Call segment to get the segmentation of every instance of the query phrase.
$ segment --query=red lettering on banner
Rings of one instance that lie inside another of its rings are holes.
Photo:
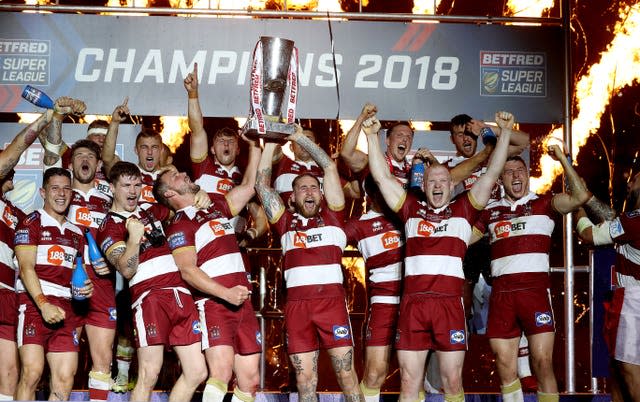
[[[57,245],[56,245],[49,248],[47,254],[47,260],[50,264],[58,266],[62,265],[64,261],[65,257],[65,253],[63,248]]]

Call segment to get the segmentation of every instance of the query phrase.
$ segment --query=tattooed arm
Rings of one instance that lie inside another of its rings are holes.
[[[255,189],[270,223],[275,223],[280,217],[285,210],[285,206],[280,196],[270,184],[272,172],[272,162],[273,154],[277,145],[274,143],[267,142],[265,146],[259,162],[256,180]]]
[[[38,133],[48,125],[52,118],[53,110],[47,110],[47,111],[21,131],[12,141],[0,154],[0,178],[4,178],[14,168],[18,162],[21,154],[38,138]]]
[[[139,262],[139,254],[140,246],[144,233],[144,224],[134,217],[131,217],[127,219],[125,224],[128,232],[128,238],[126,242],[121,242],[117,243],[108,250],[106,254],[108,260],[125,278],[129,280],[136,274]]]
[[[48,128],[46,136],[39,136],[46,153],[43,160],[45,167],[53,166],[58,162],[66,145],[62,140],[62,124],[65,116],[69,114],[80,115],[84,113],[86,106],[82,101],[67,97],[61,97],[55,101],[52,118]]]
[[[337,211],[344,209],[345,201],[344,194],[340,180],[337,166],[327,153],[314,142],[303,134],[302,130],[298,128],[295,134],[291,135],[288,139],[294,141],[309,153],[313,159],[324,170],[324,178],[323,183],[325,200],[330,209]]]
[[[616,211],[593,195],[583,206],[589,216],[596,225],[604,221],[610,221],[616,218]]]

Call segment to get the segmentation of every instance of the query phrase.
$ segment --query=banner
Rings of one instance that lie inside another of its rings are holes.
[[[246,117],[249,107],[249,77],[252,48],[260,36],[274,36],[294,40],[299,51],[299,90],[298,115],[303,118],[355,119],[366,101],[378,104],[380,119],[447,121],[456,114],[464,113],[490,121],[498,109],[514,112],[518,122],[557,123],[562,119],[562,32],[560,27],[538,26],[505,26],[488,24],[414,23],[331,20],[335,50],[332,54],[328,21],[239,18],[210,18],[155,16],[118,16],[51,14],[3,13],[0,28],[0,112],[31,112],[34,108],[18,96],[27,83],[43,90],[54,98],[66,95],[86,100],[89,114],[109,114],[127,95],[132,113],[142,115],[186,115],[187,97],[181,81],[198,63],[202,109],[206,117]]]

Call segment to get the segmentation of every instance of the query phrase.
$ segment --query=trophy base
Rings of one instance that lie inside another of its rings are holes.
[[[294,124],[290,123],[283,123],[266,120],[265,123],[266,133],[262,134],[258,132],[258,121],[255,119],[248,119],[243,128],[243,134],[252,139],[262,139],[269,142],[275,142],[283,144],[287,141],[287,137],[295,133],[296,129]]]

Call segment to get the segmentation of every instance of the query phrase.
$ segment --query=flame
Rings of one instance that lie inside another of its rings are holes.
[[[548,12],[554,5],[554,0],[508,0],[506,6],[507,8],[506,13],[511,16],[528,17],[538,17],[544,15],[545,11]]]
[[[412,121],[411,124],[415,132],[416,131],[430,131],[432,126],[432,122],[426,121]]]
[[[33,122],[42,115],[40,114],[42,113],[17,113],[19,119],[18,123],[22,123],[29,124]]]
[[[436,14],[436,11],[441,1],[442,0],[414,0],[414,5],[412,9],[412,14]]]
[[[188,118],[183,116],[161,116],[160,118],[163,128],[160,134],[163,140],[163,143],[169,147],[172,153],[175,153],[177,148],[183,143],[184,137],[189,131],[188,122]]]
[[[116,8],[135,7],[146,8],[150,6],[149,1],[147,0],[108,0],[106,6]],[[147,13],[127,13],[110,12],[106,13],[99,13],[105,15],[122,15],[143,16],[147,16]]]
[[[367,141],[366,136],[362,130],[361,130],[358,136],[357,144],[356,145],[356,149],[361,151],[368,154],[368,145]],[[339,125],[343,134],[341,135],[346,136],[346,134],[351,128],[355,124],[355,120],[339,120]]]
[[[587,141],[590,135],[595,133],[599,128],[602,115],[615,92],[640,80],[640,47],[636,44],[640,43],[640,5],[621,7],[619,14],[619,20],[616,24],[614,31],[615,36],[601,56],[600,61],[592,65],[584,76],[579,79],[576,86],[576,94],[578,115],[572,120],[572,153],[576,158],[580,149]],[[531,178],[531,190],[538,192],[547,191],[555,178],[560,174],[561,170],[558,163],[547,158],[541,158],[541,178]],[[562,137],[558,132],[558,128],[547,135],[546,140],[550,137]]]
[[[49,5],[52,3],[48,0],[25,0],[25,4],[28,5]],[[35,11],[25,10],[24,13],[52,13],[49,11]]]
[[[96,120],[103,120],[109,122],[111,121],[111,116],[109,115],[84,115],[81,119],[81,123],[89,124]]]
[[[357,280],[363,287],[366,286],[366,281],[365,272],[366,272],[364,259],[361,257],[342,257],[342,264],[346,270],[350,271]],[[347,246],[346,250],[357,250],[352,246]]]

